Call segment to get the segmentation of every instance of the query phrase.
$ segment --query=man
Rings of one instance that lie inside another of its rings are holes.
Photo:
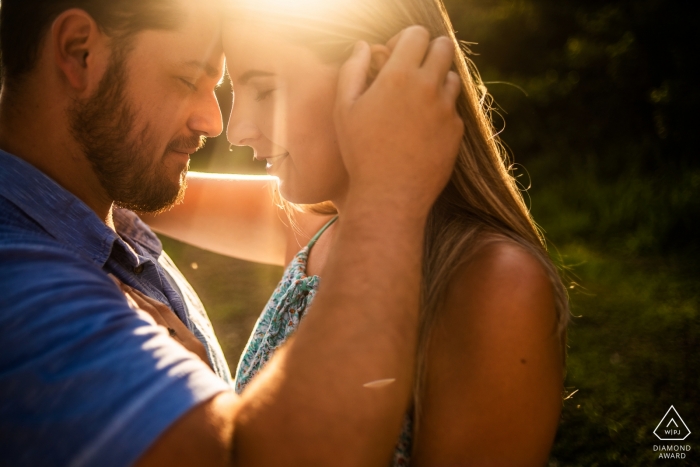
[[[318,309],[240,399],[226,385],[227,369],[192,290],[162,253],[154,235],[128,210],[157,211],[179,200],[189,157],[206,137],[220,134],[222,123],[214,88],[223,73],[218,4],[213,0],[3,0],[0,15],[3,79],[0,112],[0,465],[247,465],[386,465],[410,396],[416,336],[423,228],[429,208],[447,181],[463,126],[453,107],[460,85],[451,71],[453,45],[445,38],[430,43],[427,31],[412,27],[401,35],[390,59],[369,89],[365,89],[370,47],[359,44],[341,72],[336,115],[338,138],[351,181],[348,202],[314,307]],[[207,356],[219,377],[202,361],[172,340],[164,329],[130,308],[108,273],[169,307],[206,346]],[[370,390],[364,383],[385,379],[395,382]]]

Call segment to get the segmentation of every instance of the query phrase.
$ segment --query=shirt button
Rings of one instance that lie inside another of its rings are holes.
[[[144,269],[144,265],[142,264],[133,269],[133,272],[138,275],[142,273]]]

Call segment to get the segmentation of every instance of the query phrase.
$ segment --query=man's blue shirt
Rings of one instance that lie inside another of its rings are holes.
[[[116,233],[109,228],[84,203],[34,167],[11,154],[0,151],[0,466],[69,465],[127,466],[135,462],[166,428],[194,406],[229,388],[230,373],[200,300],[166,254],[156,236],[130,211],[114,210]],[[125,283],[168,305],[204,344],[217,377],[205,364],[177,344],[150,320],[129,309],[123,295],[105,273],[111,273]]]

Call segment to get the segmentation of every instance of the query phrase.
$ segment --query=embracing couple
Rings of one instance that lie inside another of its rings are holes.
[[[534,466],[546,464],[560,414],[568,308],[566,293],[514,180],[490,122],[484,88],[458,44],[440,0],[110,0],[3,0],[0,9],[0,39],[3,83],[0,104],[0,465],[151,466],[295,465]],[[153,229],[207,249],[258,262],[288,265],[283,277],[257,323],[233,376],[201,303],[147,224]],[[226,135],[232,144],[251,146],[274,178],[187,174],[189,156],[224,129],[215,91],[227,67],[235,99]]]

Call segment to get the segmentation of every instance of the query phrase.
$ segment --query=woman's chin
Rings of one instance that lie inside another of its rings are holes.
[[[304,190],[296,189],[289,184],[284,182],[284,180],[280,179],[279,186],[280,194],[285,201],[295,204],[315,204],[327,201],[327,199]]]
[[[289,183],[282,178],[278,178],[279,180],[279,191],[280,195],[285,201],[296,204],[303,204],[299,201],[300,197],[298,192],[291,187]]]

